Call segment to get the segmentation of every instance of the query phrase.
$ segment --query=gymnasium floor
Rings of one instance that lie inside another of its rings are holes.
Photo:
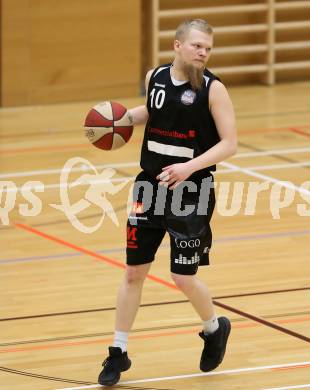
[[[213,220],[214,243],[211,254],[211,266],[200,270],[200,277],[207,282],[213,293],[218,315],[226,315],[232,320],[232,331],[225,360],[216,371],[206,374],[199,371],[198,365],[202,344],[197,334],[200,329],[199,319],[185,298],[173,285],[169,275],[169,247],[167,237],[163,242],[145,285],[142,303],[129,343],[129,352],[134,364],[115,388],[130,389],[192,390],[217,389],[276,390],[310,388],[310,251],[309,247],[310,229],[310,82],[266,86],[229,88],[237,115],[239,146],[237,155],[219,165],[216,175],[217,206]],[[43,390],[99,388],[96,381],[113,334],[116,291],[123,274],[125,254],[125,228],[128,194],[132,179],[139,171],[139,154],[143,130],[141,126],[136,128],[130,143],[118,151],[103,152],[88,143],[83,133],[83,121],[88,110],[95,102],[0,109],[1,220],[0,293],[1,298],[0,331],[0,388],[4,390]],[[111,216],[95,204],[88,204],[77,214],[66,215],[59,207],[65,199],[77,208],[85,197],[86,183],[77,184],[66,191],[63,182],[72,183],[87,173],[95,178],[108,167],[114,168],[112,186],[123,186],[114,194],[107,188],[106,197],[114,211],[120,226],[114,223]],[[143,103],[143,98],[117,99],[128,108]],[[259,186],[261,190],[257,195],[249,189]]]

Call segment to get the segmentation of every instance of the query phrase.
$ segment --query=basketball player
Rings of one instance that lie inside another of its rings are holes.
[[[231,156],[236,152],[237,144],[234,110],[226,89],[220,80],[205,68],[213,47],[213,29],[205,20],[196,19],[183,22],[177,27],[174,43],[175,58],[171,64],[161,66],[148,72],[146,76],[146,85],[147,103],[129,110],[134,124],[146,123],[140,163],[142,170],[136,178],[134,189],[133,210],[128,219],[127,228],[127,266],[124,279],[118,292],[114,343],[109,348],[109,354],[103,363],[103,368],[98,379],[100,384],[110,386],[118,382],[122,372],[130,368],[131,362],[127,354],[128,337],[139,307],[144,280],[149,271],[156,252],[166,232],[170,233],[171,255],[170,264],[171,276],[176,285],[190,301],[202,321],[202,330],[199,334],[203,341],[203,348],[200,360],[200,370],[210,371],[216,368],[222,361],[225,353],[227,340],[231,329],[230,321],[225,317],[216,317],[209,288],[196,277],[198,266],[209,264],[209,252],[212,240],[210,221],[215,203],[212,171],[216,170],[216,164]],[[146,193],[150,193],[147,200]]]

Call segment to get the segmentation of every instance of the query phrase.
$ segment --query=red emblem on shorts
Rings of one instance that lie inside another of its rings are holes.
[[[127,247],[130,248],[134,249],[138,247],[137,244],[137,236],[136,238],[137,227],[135,227],[127,226]]]

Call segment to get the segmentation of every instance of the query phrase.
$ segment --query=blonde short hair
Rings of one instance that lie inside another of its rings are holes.
[[[183,21],[178,27],[177,27],[175,35],[175,39],[180,41],[184,40],[186,35],[190,29],[196,29],[210,35],[214,34],[213,33],[213,29],[211,25],[204,20],[202,19],[191,19]]]

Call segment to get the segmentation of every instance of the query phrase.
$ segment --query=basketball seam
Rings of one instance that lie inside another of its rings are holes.
[[[120,104],[119,103],[112,101],[111,104],[112,111],[113,121],[118,121],[122,119],[125,115],[127,111],[128,110],[124,107],[125,109],[123,114],[119,119],[115,119],[114,115],[113,104],[118,105],[116,104]]]
[[[94,108],[93,107],[90,111],[91,113],[92,109],[94,111],[101,117],[105,120],[111,122],[111,125],[107,126],[102,126],[104,125],[96,126],[98,125],[94,126],[95,125],[91,126],[87,126],[85,122],[84,127],[93,128],[101,127],[108,128],[113,127],[114,129],[114,119],[113,117],[113,119],[109,119],[104,116],[104,115]],[[112,116],[114,117],[113,112],[113,109],[112,112]]]
[[[112,116],[113,118],[111,119],[106,118],[104,115],[94,108],[92,109],[97,112],[101,117],[108,121],[112,122],[112,127],[114,123],[114,118],[113,109],[112,110]],[[107,127],[105,126],[95,126],[98,127]]]

